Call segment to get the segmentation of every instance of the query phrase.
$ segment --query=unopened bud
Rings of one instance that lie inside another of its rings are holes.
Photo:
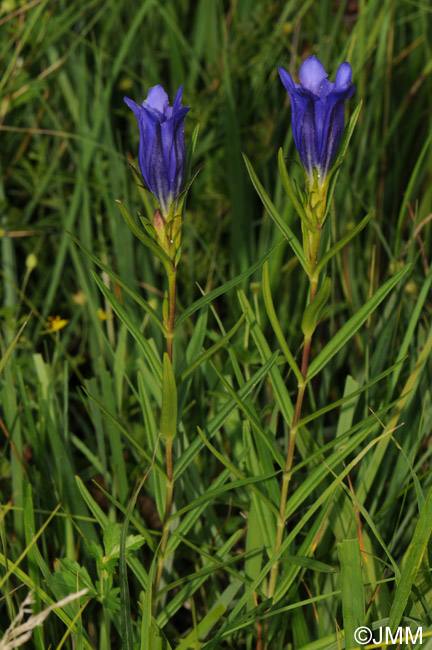
[[[27,257],[25,263],[28,270],[31,271],[37,266],[37,258],[35,254],[34,253],[30,253]]]

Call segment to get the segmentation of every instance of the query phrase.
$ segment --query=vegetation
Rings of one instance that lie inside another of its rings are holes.
[[[327,650],[356,647],[355,628],[423,628],[423,648],[430,648],[432,592],[430,534],[432,530],[431,422],[432,272],[431,11],[425,2],[394,0],[141,0],[56,0],[3,0],[0,9],[0,121],[1,295],[0,428],[0,649],[16,647],[5,633],[15,618],[15,629],[30,617],[28,595],[32,591],[34,616],[61,600],[60,606],[40,616],[25,645],[36,650],[84,649]],[[276,544],[283,471],[287,455],[303,349],[302,319],[308,300],[309,282],[292,244],[301,239],[301,223],[278,170],[279,147],[293,186],[304,187],[304,176],[293,141],[288,96],[277,74],[279,64],[295,76],[302,61],[313,53],[321,59],[332,79],[341,62],[350,61],[356,93],[347,106],[347,119],[363,103],[334,191],[321,242],[321,254],[344,241],[321,271],[331,278],[331,289],[313,335],[307,379],[287,493],[286,520],[280,545]],[[140,103],[157,83],[165,86],[171,100],[182,83],[184,106],[191,106],[184,130],[191,176],[199,169],[184,206],[172,366],[165,361],[164,298],[167,286],[163,264],[126,224],[145,234],[139,213],[152,220],[154,208],[142,186],[137,159],[139,136],[136,120],[123,101],[124,94]],[[173,425],[173,502],[167,509],[167,445],[160,432]],[[88,591],[73,600],[63,600],[83,589]]]

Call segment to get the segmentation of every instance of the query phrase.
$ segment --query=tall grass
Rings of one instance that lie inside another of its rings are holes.
[[[220,648],[323,650],[354,647],[353,634],[357,626],[423,626],[424,648],[430,645],[432,591],[429,538],[431,530],[431,270],[431,12],[426,3],[397,0],[370,1],[156,0],[31,1],[4,0],[0,12],[1,393],[0,634],[4,634],[32,589],[35,614],[85,587],[88,595],[54,610],[26,643],[29,648],[169,649]],[[301,363],[301,318],[307,299],[307,279],[290,245],[258,196],[242,156],[244,152],[283,226],[301,238],[300,222],[278,176],[277,151],[282,146],[290,176],[302,184],[302,173],[293,143],[287,95],[277,76],[278,64],[295,74],[302,60],[314,52],[333,75],[341,61],[350,60],[357,90],[348,110],[364,102],[336,188],[323,239],[327,247],[348,233],[372,210],[370,223],[333,257],[326,271],[332,278],[331,296],[315,334],[287,506],[287,524],[282,547],[274,554],[280,487],[297,384],[283,346]],[[164,445],[159,436],[163,350],[164,269],[128,228],[116,201],[120,200],[138,225],[138,211],[152,218],[152,208],[129,165],[137,166],[138,128],[122,97],[126,94],[139,102],[159,82],[172,94],[184,84],[184,104],[191,106],[186,123],[186,143],[200,123],[191,171],[203,165],[187,198],[179,272],[174,359],[179,429],[174,444],[174,497],[169,537],[158,594],[153,594],[166,500]],[[280,561],[273,601],[266,597],[271,567]]]

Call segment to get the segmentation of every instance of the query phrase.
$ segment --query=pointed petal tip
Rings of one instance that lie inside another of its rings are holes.
[[[351,83],[352,73],[351,65],[347,62],[343,62],[339,67],[336,74],[335,83],[337,87]]]
[[[285,69],[280,66],[278,66],[278,70],[280,78],[287,91],[289,92],[295,88],[295,84],[289,72],[288,73]]]

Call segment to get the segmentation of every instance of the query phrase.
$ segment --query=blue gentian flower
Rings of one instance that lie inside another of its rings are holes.
[[[334,83],[327,80],[328,76],[321,62],[315,56],[311,56],[302,63],[299,71],[300,85],[293,82],[291,75],[284,68],[279,67],[280,78],[290,96],[292,111],[292,122],[294,141],[309,178],[309,183],[314,184],[314,168],[319,179],[319,186],[323,184],[334,159],[344,126],[344,109],[345,101],[355,93],[355,87],[351,82],[351,66],[346,61],[339,66]]]
[[[182,190],[184,179],[186,163],[186,155],[183,132],[185,116],[190,108],[182,106],[181,101],[183,90],[182,86],[178,89],[173,106],[169,106],[169,99],[167,93],[161,85],[156,85],[149,90],[147,99],[140,105],[125,96],[124,101],[133,111],[138,121],[140,132],[139,161],[141,171],[148,188],[157,200],[163,215],[167,218],[171,207]]]

